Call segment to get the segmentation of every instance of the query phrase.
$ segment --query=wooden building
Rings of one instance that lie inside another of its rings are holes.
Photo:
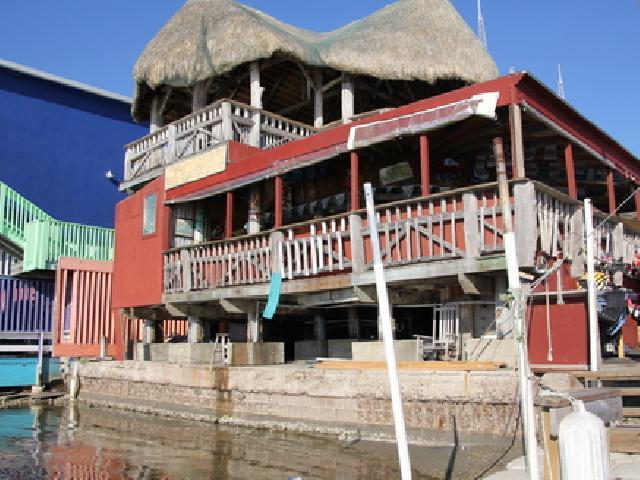
[[[514,336],[505,314],[506,279],[503,237],[506,223],[514,223],[520,268],[529,282],[557,258],[566,263],[549,281],[553,329],[534,304],[529,325],[533,364],[581,368],[588,363],[585,295],[575,287],[584,270],[583,198],[590,197],[596,208],[596,254],[630,265],[640,245],[640,197],[605,222],[599,222],[636,189],[640,178],[639,160],[527,72],[499,77],[496,65],[470,29],[447,0],[402,0],[334,32],[319,34],[290,26],[231,0],[191,0],[168,22],[146,48],[133,70],[137,87],[132,109],[136,119],[150,122],[150,134],[126,146],[123,189],[130,195],[117,206],[112,306],[133,317],[145,319],[150,332],[154,322],[172,318],[189,319],[189,342],[212,340],[217,332],[228,332],[232,342],[285,342],[285,359],[352,355],[351,343],[379,338],[370,235],[363,202],[363,183],[373,184],[381,246],[398,339],[411,339],[416,335],[451,337],[455,356],[473,358],[477,351]],[[274,319],[261,318],[271,290],[280,290]],[[509,196],[498,193],[497,164],[505,160]],[[554,341],[555,358],[544,349]]]

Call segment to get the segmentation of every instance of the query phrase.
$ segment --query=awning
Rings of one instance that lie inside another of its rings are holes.
[[[440,128],[448,124],[461,121],[475,115],[495,119],[497,102],[499,95],[497,91],[476,95],[467,99],[435,108],[390,119],[358,125],[351,127],[348,142],[349,150],[359,149],[374,144],[390,140],[402,135],[413,135]]]

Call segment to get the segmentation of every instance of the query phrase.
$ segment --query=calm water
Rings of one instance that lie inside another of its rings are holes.
[[[305,479],[399,479],[395,448],[387,444],[364,442],[346,444],[337,440],[290,434],[271,433],[247,429],[222,428],[213,425],[107,410],[78,408],[33,407],[29,409],[0,410],[0,479],[160,479],[203,478],[226,479],[286,479],[298,477]],[[500,448],[455,450],[448,448],[415,448],[411,453],[415,469],[414,478],[473,478],[503,452]]]

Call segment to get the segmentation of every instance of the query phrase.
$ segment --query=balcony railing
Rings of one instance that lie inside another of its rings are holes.
[[[113,229],[50,220],[29,222],[26,227],[26,245],[24,251],[23,270],[27,271],[56,268],[59,257],[72,257],[93,260],[113,260],[114,234]]]
[[[230,240],[204,243],[170,250],[164,253],[164,292],[168,294],[270,282],[272,270],[281,272],[284,280],[348,272],[360,273],[372,270],[372,254],[369,239],[370,233],[364,211],[358,211]],[[474,259],[504,251],[502,211],[495,183],[377,206],[378,227],[383,263],[388,268],[418,263],[452,259]],[[582,203],[537,182],[521,181],[511,183],[510,201],[521,268],[534,267],[536,258],[540,253],[555,257],[561,256],[583,269],[585,245]],[[606,215],[596,212],[593,225],[599,225],[594,236],[598,256],[610,255],[629,265],[640,248],[640,232],[632,230],[617,219],[611,219],[601,224]]]
[[[127,188],[161,174],[165,166],[227,140],[232,140],[266,149],[275,147],[287,142],[314,134],[317,130],[312,127],[242,103],[229,100],[221,100],[157,130],[125,146],[124,182],[122,188]]]
[[[54,219],[41,209],[4,183],[0,182],[0,234],[8,239],[19,247],[24,248],[26,239],[25,234],[25,228],[28,223],[36,220],[47,221]]]

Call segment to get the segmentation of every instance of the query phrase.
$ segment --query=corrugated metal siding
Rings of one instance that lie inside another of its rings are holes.
[[[51,332],[52,326],[52,317],[54,297],[54,281],[25,279],[1,276],[0,281],[0,332],[9,333],[26,332],[30,333]]]

